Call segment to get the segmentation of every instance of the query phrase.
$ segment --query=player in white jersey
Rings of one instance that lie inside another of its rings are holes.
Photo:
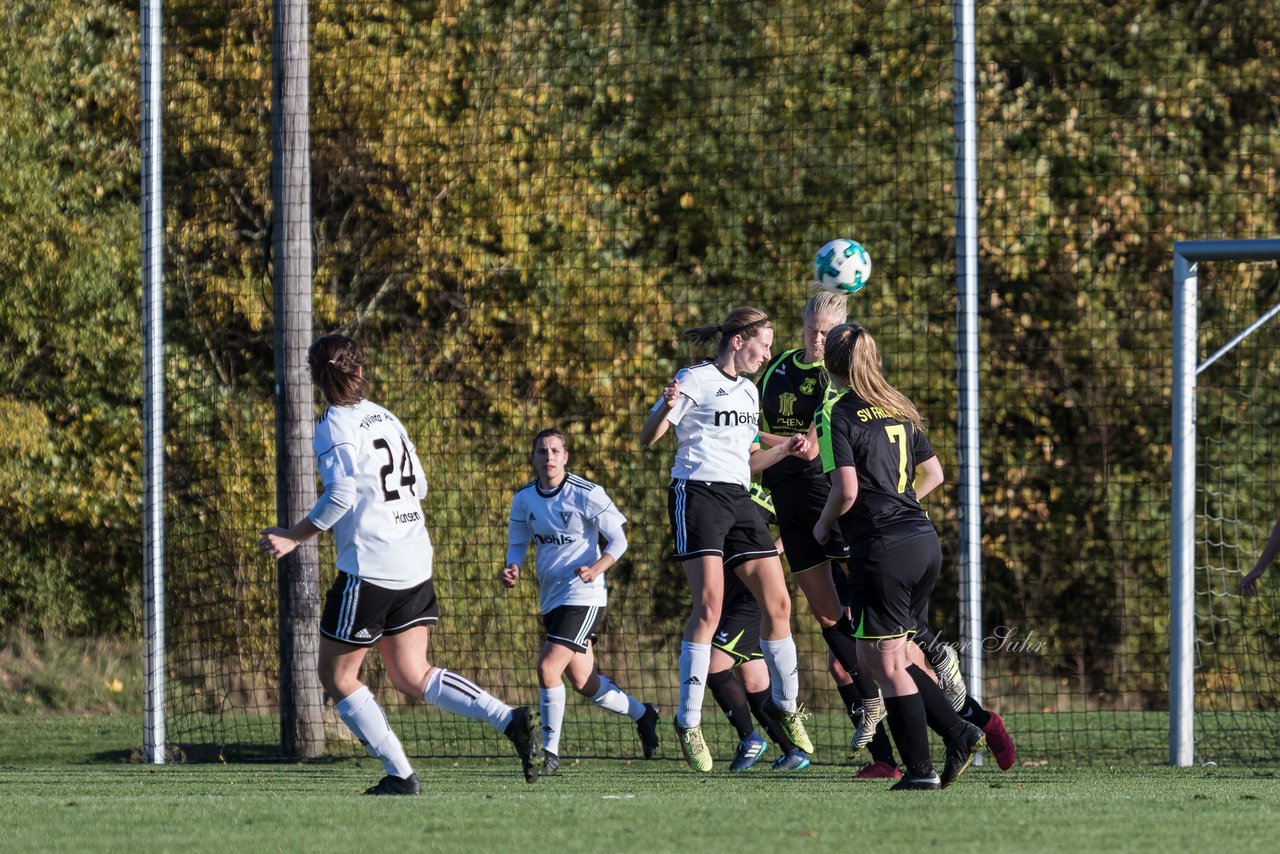
[[[261,530],[260,550],[278,559],[290,554],[299,544],[330,528],[334,532],[339,573],[327,595],[320,626],[319,678],[345,724],[383,766],[387,775],[365,793],[375,795],[416,795],[422,789],[404,750],[369,688],[360,681],[358,673],[369,648],[376,646],[393,686],[408,696],[492,726],[511,740],[523,764],[526,782],[535,782],[539,770],[532,709],[509,707],[461,675],[430,664],[427,658],[430,625],[438,620],[438,606],[432,581],[432,550],[420,504],[428,488],[416,451],[399,420],[385,409],[365,399],[365,368],[358,343],[345,335],[331,334],[318,339],[309,349],[308,360],[312,381],[321,388],[330,406],[316,427],[314,444],[325,492],[305,517],[289,528],[274,527]]]
[[[721,325],[686,329],[686,336],[701,343],[719,338],[716,358],[684,369],[668,382],[641,429],[640,441],[651,446],[674,425],[678,444],[668,496],[668,512],[675,541],[674,559],[682,561],[692,596],[691,612],[683,635],[680,659],[680,705],[674,720],[683,755],[694,770],[708,772],[713,764],[700,725],[712,641],[721,615],[726,571],[735,571],[761,606],[761,648],[771,676],[772,714],[804,752],[813,752],[797,703],[798,689],[796,651],[790,632],[790,600],[776,547],[749,494],[750,476],[789,455],[807,452],[808,437],[800,433],[766,451],[756,442],[760,407],[756,386],[741,374],[757,371],[769,358],[774,329],[761,310],[743,306],[730,312]]]
[[[607,598],[604,574],[627,550],[623,516],[602,487],[565,470],[569,456],[564,433],[552,427],[535,434],[532,444],[532,462],[537,478],[516,492],[510,507],[506,564],[500,573],[500,582],[511,589],[518,581],[530,542],[534,543],[541,612],[546,633],[537,664],[541,688],[540,699],[543,739],[543,774],[554,773],[558,768],[566,694],[562,678],[567,671],[574,690],[605,710],[626,715],[635,721],[645,759],[652,758],[658,746],[658,708],[626,693],[596,667],[593,644],[605,614]],[[606,548],[599,548],[603,536]]]

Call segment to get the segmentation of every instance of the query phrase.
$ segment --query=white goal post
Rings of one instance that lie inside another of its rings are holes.
[[[1175,766],[1190,766],[1194,760],[1194,659],[1196,638],[1194,592],[1196,423],[1195,418],[1196,377],[1204,370],[1280,312],[1278,304],[1202,362],[1198,362],[1197,326],[1198,266],[1201,261],[1257,261],[1280,260],[1280,238],[1248,240],[1199,240],[1174,242],[1173,275],[1173,332],[1172,421],[1173,485],[1171,515],[1170,722],[1169,763]]]

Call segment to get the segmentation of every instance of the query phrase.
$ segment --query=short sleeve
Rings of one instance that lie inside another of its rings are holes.
[[[587,494],[586,503],[586,515],[588,519],[596,520],[605,513],[616,519],[618,524],[626,523],[626,519],[608,495],[603,487],[598,485]]]
[[[846,411],[842,408],[832,409],[829,427],[829,455],[823,460],[824,472],[829,472],[842,467],[856,467],[855,445],[856,439]]]
[[[698,405],[701,399],[702,390],[696,374],[687,369],[683,369],[677,373],[676,378],[680,386],[680,398],[667,414],[666,419],[671,424],[678,424],[689,411]]]
[[[314,447],[317,459],[318,474],[327,488],[334,483],[342,479],[356,477],[357,471],[356,453],[357,449],[353,437],[345,435],[343,431],[335,431],[331,422],[325,421],[317,428],[314,439]]]
[[[926,435],[923,431],[913,428],[913,459],[916,465],[935,457],[936,453],[932,447]]]

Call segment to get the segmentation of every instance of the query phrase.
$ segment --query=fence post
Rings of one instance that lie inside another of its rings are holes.
[[[313,447],[313,392],[305,358],[313,336],[311,288],[312,266],[308,113],[309,107],[308,0],[273,0],[272,166],[274,290],[274,331],[276,386],[277,511],[280,525],[290,526],[308,511],[316,499]],[[319,607],[318,548],[315,540],[305,543],[278,564],[281,746],[285,756],[318,756],[324,751],[323,699],[317,671]]]

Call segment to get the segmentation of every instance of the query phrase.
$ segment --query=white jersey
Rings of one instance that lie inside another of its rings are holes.
[[[594,563],[601,556],[600,540],[603,535],[608,542],[605,550],[617,560],[627,548],[622,526],[626,520],[602,487],[568,472],[555,490],[544,491],[535,480],[517,491],[512,500],[509,519],[507,563],[524,564],[528,543],[534,543],[541,612],[546,613],[562,605],[605,606],[607,597],[603,573],[586,585],[576,574],[577,569]]]
[[[399,420],[386,409],[365,399],[351,406],[330,406],[316,426],[314,444],[320,474],[327,493],[343,480],[354,483],[355,497],[350,507],[333,525],[339,570],[382,587],[399,590],[415,586],[431,578],[433,550],[420,503],[427,493],[427,481],[414,447]]]
[[[671,474],[674,479],[740,484],[744,489],[750,486],[750,447],[757,441],[760,407],[758,390],[753,382],[741,376],[731,377],[712,362],[708,361],[681,370],[676,374],[681,397],[665,417],[676,429],[678,446]],[[653,409],[663,406],[660,399]]]

